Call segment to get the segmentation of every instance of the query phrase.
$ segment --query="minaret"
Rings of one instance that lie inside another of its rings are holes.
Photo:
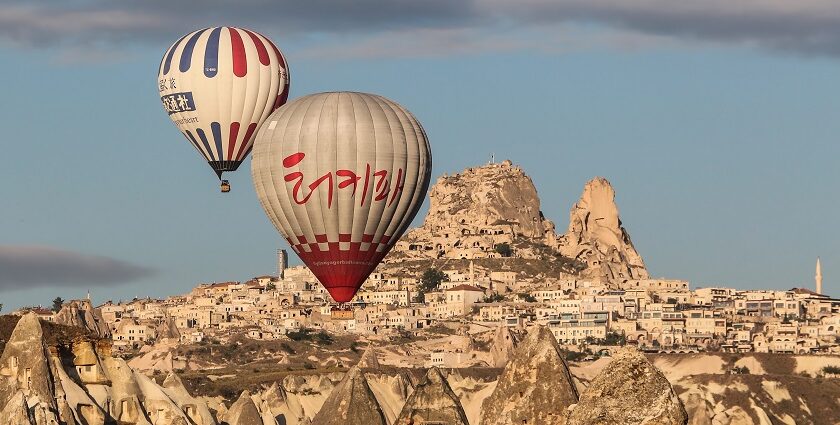
[[[822,277],[820,259],[819,257],[817,258],[816,267],[815,279],[816,287],[816,293],[818,294],[822,294]]]
[[[288,266],[288,255],[286,250],[282,249],[278,249],[277,252],[278,259],[277,268],[277,279],[284,279],[284,273]]]

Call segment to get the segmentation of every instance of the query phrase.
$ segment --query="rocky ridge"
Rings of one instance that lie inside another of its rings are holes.
[[[523,259],[548,261],[557,257],[566,258],[574,267],[562,267],[561,277],[579,277],[617,283],[632,279],[647,279],[649,276],[642,259],[631,242],[629,234],[622,224],[615,201],[615,191],[606,179],[597,176],[586,184],[580,199],[571,209],[569,226],[566,233],[558,235],[555,230],[555,224],[544,216],[536,189],[530,177],[519,167],[507,161],[467,169],[461,173],[439,177],[429,193],[430,207],[422,226],[411,230],[395,245],[393,253],[385,259],[386,264],[398,265],[404,259],[480,259],[510,256]]]

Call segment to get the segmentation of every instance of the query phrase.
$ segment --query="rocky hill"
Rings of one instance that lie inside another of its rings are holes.
[[[411,230],[397,243],[393,251],[386,259],[386,268],[403,267],[419,259],[447,261],[450,267],[453,260],[481,260],[512,257],[510,263],[520,260],[536,260],[542,263],[534,274],[532,270],[516,270],[514,263],[512,269],[533,276],[541,272],[554,277],[579,277],[617,283],[631,279],[645,279],[649,277],[642,258],[635,249],[620,219],[615,199],[615,191],[606,179],[597,177],[587,183],[579,201],[571,209],[568,229],[565,234],[556,235],[555,224],[544,216],[536,189],[530,177],[519,167],[506,160],[501,163],[469,168],[461,173],[441,176],[430,190],[430,208],[422,226]]]
[[[626,230],[622,225],[615,199],[615,192],[610,183],[604,178],[596,177],[586,184],[580,199],[571,209],[568,231],[557,239],[557,248],[565,256],[583,262],[587,266],[583,271],[583,275],[588,278],[609,281],[620,281],[628,279],[647,279],[649,276],[641,257],[635,249]]]
[[[479,167],[468,168],[462,173],[440,177],[429,192],[430,208],[422,226],[410,231],[395,247],[395,251],[435,258],[490,258],[502,256],[495,248],[500,244],[512,244],[518,241],[529,241],[537,244],[554,245],[555,225],[543,216],[537,191],[532,181],[521,168],[507,161],[498,164],[489,164]],[[523,252],[519,255],[534,257],[533,252]]]

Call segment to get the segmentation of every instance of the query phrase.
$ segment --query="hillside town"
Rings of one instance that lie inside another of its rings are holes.
[[[554,223],[544,217],[534,185],[520,168],[505,160],[440,178],[430,192],[430,209],[422,225],[403,237],[349,303],[337,305],[306,266],[289,266],[289,252],[277,250],[277,273],[236,281],[201,283],[185,294],[94,303],[95,293],[74,301],[54,300],[52,309],[31,306],[0,317],[0,425],[84,424],[211,425],[451,424],[455,425],[705,423],[732,425],[760,423],[836,423],[840,368],[840,300],[825,294],[820,259],[816,261],[813,289],[749,290],[721,286],[693,287],[685,280],[652,278],[619,217],[612,185],[602,177],[589,181],[571,211],[567,232],[557,235]]]
[[[182,342],[198,342],[206,338],[224,339],[238,333],[256,340],[277,340],[302,329],[363,336],[387,335],[402,332],[418,333],[441,322],[461,322],[491,329],[501,326],[521,330],[536,324],[547,326],[560,344],[572,349],[629,343],[647,352],[739,352],[809,354],[840,354],[840,300],[824,294],[820,261],[816,262],[814,289],[794,288],[787,290],[745,290],[721,286],[692,288],[688,281],[651,278],[620,221],[613,188],[603,177],[588,182],[579,202],[571,209],[568,233],[555,236],[553,223],[543,217],[534,185],[520,168],[508,161],[469,169],[461,174],[441,177],[431,191],[431,207],[423,226],[409,232],[346,308],[337,308],[312,273],[304,266],[288,267],[288,252],[278,249],[277,274],[236,281],[199,284],[190,293],[159,299],[144,298],[97,305],[116,350],[134,350],[159,338],[177,336]],[[550,269],[525,270],[519,264],[549,264],[555,257],[546,260],[539,248],[555,251],[571,261],[553,275]],[[445,356],[447,366],[463,366],[454,353]],[[43,319],[52,320],[52,312],[38,310]],[[418,267],[405,268],[414,261]],[[460,190],[467,184],[472,191]]]

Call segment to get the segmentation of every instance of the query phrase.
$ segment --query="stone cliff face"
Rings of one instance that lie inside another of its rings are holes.
[[[30,414],[43,416],[47,418],[56,418],[58,412],[53,385],[53,374],[50,369],[48,353],[39,319],[34,313],[29,313],[19,320],[7,343],[0,359],[0,406],[5,406],[15,397],[22,397],[30,407],[34,405]]]
[[[530,425],[554,425],[564,423],[568,407],[578,402],[578,394],[566,363],[554,336],[547,328],[540,326],[532,329],[515,350],[500,377],[493,393],[483,403],[480,425],[502,425],[526,423]]]
[[[395,250],[435,258],[485,258],[497,255],[494,249],[497,244],[506,243],[510,244],[518,240],[529,240],[540,243],[554,244],[554,224],[549,220],[545,219],[540,209],[540,201],[533,183],[520,167],[512,165],[510,161],[466,169],[463,173],[440,177],[430,191],[430,208],[422,227],[413,230],[396,246]]]
[[[554,223],[544,217],[536,189],[532,181],[521,168],[506,162],[470,168],[459,174],[440,177],[430,191],[430,208],[422,226],[412,230],[395,245],[394,254],[386,258],[386,263],[398,264],[400,258],[484,259],[510,255],[527,259],[545,258],[546,250],[574,260],[582,268],[581,277],[611,283],[618,283],[632,279],[647,279],[649,276],[641,257],[635,249],[626,230],[622,225],[615,200],[615,191],[606,179],[597,177],[587,183],[579,201],[571,209],[568,231],[562,235],[556,235]],[[512,249],[506,254],[501,246],[505,244]]]
[[[624,425],[685,425],[688,419],[684,407],[668,381],[643,355],[633,348],[623,348],[616,353],[611,361],[581,394],[579,403],[572,409],[567,425],[592,425],[601,424]]]
[[[610,183],[605,178],[597,177],[586,183],[581,199],[571,208],[570,221],[567,233],[558,238],[558,249],[564,256],[575,259],[588,265],[582,274],[586,277],[608,281],[620,281],[630,279],[647,279],[649,276],[641,257],[635,249],[626,230],[622,226],[615,200],[615,192]]]
[[[111,333],[100,312],[92,306],[90,300],[72,300],[63,305],[61,309],[55,316],[53,321],[58,324],[79,327],[87,330],[98,337],[103,338],[110,337]]]
[[[353,367],[346,374],[339,385],[331,392],[318,413],[312,420],[312,425],[387,425],[386,420],[374,394],[361,370],[357,367]]]
[[[441,373],[435,366],[428,370],[424,380],[415,389],[404,405],[395,423],[399,425],[408,425],[424,423],[445,423],[451,425],[469,425],[465,412],[459,400]]]
[[[102,425],[108,423],[118,423],[122,425],[172,424],[177,425],[216,425],[205,404],[189,396],[178,378],[169,377],[166,390],[149,378],[132,370],[123,359],[111,357],[109,340],[94,342],[82,337],[47,346],[41,322],[33,312],[20,318],[9,339],[0,358],[0,424],[61,425]]]

